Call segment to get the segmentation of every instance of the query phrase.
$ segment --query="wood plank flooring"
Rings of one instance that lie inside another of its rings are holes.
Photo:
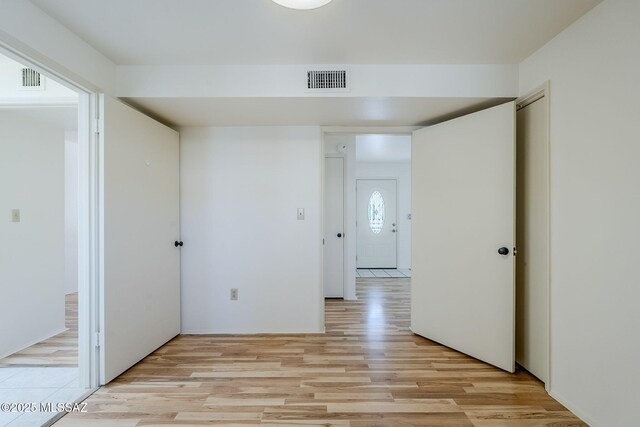
[[[73,293],[65,296],[65,325],[67,330],[46,340],[40,342],[0,360],[0,367],[26,367],[43,366],[70,367],[78,365],[78,293]]]
[[[357,279],[358,301],[326,300],[326,334],[270,335],[185,335],[177,337],[87,399],[89,413],[70,413],[57,423],[56,427],[97,425],[112,426],[206,425],[339,426],[478,426],[581,426],[586,425],[547,395],[541,383],[524,371],[508,374],[450,349],[413,334],[409,330],[410,314],[409,279]]]

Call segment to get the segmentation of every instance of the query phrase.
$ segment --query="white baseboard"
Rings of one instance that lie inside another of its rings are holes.
[[[556,392],[553,389],[549,390],[549,395],[568,409],[575,415],[590,426],[593,427],[599,427],[599,425],[592,419],[588,416],[579,408],[571,403],[561,395]]]
[[[7,357],[15,353],[19,352],[40,342],[46,340],[66,331],[69,328],[63,327],[63,328],[45,336],[34,340],[28,344],[19,347],[15,349],[10,350],[0,355],[0,359]]]

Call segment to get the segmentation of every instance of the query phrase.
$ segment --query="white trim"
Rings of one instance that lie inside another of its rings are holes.
[[[547,349],[546,372],[546,378],[542,379],[545,385],[546,391],[551,395],[551,335],[552,331],[551,324],[551,266],[552,259],[551,254],[551,155],[551,145],[550,122],[551,117],[550,112],[550,82],[546,81],[545,83],[524,95],[516,99],[516,111],[521,109],[538,101],[544,102],[546,107],[546,136],[547,188],[547,210],[546,214],[547,224],[547,323]]]
[[[69,329],[64,327],[57,330],[52,333],[48,333],[43,336],[36,339],[26,344],[12,349],[4,353],[0,354],[0,359],[4,359],[4,358],[12,355],[36,344],[40,342],[49,339]]]
[[[104,334],[102,329],[105,322],[104,313],[101,309],[104,298],[104,279],[105,275],[104,264],[104,228],[104,169],[105,171],[104,159],[104,94],[98,94],[94,100],[95,118],[96,153],[94,157],[96,161],[95,174],[94,178],[98,184],[95,186],[95,202],[97,209],[97,214],[94,218],[96,221],[92,228],[97,237],[97,240],[102,243],[96,248],[95,256],[98,267],[94,273],[95,274],[97,298],[95,300],[96,305],[94,315],[94,317],[97,322],[95,332],[99,338],[98,348],[94,348],[95,352],[95,356],[97,360],[99,385],[106,385],[106,379],[105,363],[104,359],[105,351]]]
[[[591,417],[586,416],[584,411],[580,408],[576,408],[576,406],[569,402],[561,395],[560,395],[553,390],[548,390],[549,395],[554,399],[564,406],[575,415],[588,425],[592,427],[597,427],[601,426],[595,422],[596,421],[590,418]]]
[[[81,77],[73,73],[59,64],[51,60],[43,54],[21,42],[21,41],[0,30],[0,53],[24,65],[37,71],[41,74],[79,93],[88,94],[94,93],[98,91],[96,87]]]

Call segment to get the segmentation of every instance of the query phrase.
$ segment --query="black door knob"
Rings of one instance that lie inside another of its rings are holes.
[[[174,244],[175,247],[180,247],[178,246],[182,247],[183,246],[183,242],[181,241],[175,241]]]
[[[498,253],[501,255],[508,255],[509,253],[509,249],[505,247],[502,247],[498,249]]]
[[[337,237],[340,238],[342,237],[342,233],[337,233]]]

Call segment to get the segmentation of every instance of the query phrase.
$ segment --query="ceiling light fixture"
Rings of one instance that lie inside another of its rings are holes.
[[[327,4],[332,0],[271,0],[282,6],[293,9],[306,10],[318,8]]]

